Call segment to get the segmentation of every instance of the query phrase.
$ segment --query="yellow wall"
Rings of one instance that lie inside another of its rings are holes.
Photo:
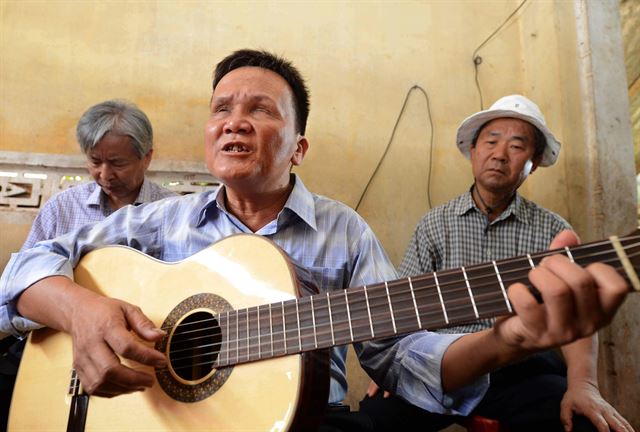
[[[298,171],[311,189],[355,206],[386,147],[408,91],[417,84],[428,93],[431,118],[423,93],[412,91],[388,153],[359,210],[374,228],[394,262],[398,264],[417,220],[428,208],[427,191],[436,206],[466,190],[472,182],[469,164],[455,149],[454,137],[459,122],[481,107],[471,55],[522,2],[518,0],[477,0],[378,2],[318,1],[60,1],[0,0],[0,151],[78,154],[73,132],[78,118],[89,105],[113,97],[132,99],[149,115],[155,127],[156,159],[196,161],[203,159],[202,130],[207,115],[211,74],[216,61],[238,48],[264,48],[290,58],[306,76],[313,96],[307,137],[312,144],[306,161]],[[529,0],[480,51],[479,81],[485,108],[504,94],[522,93],[537,101],[564,147],[557,166],[540,169],[520,188],[524,195],[566,217],[587,241],[623,219],[626,206],[617,204],[628,189],[623,152],[609,151],[611,143],[594,142],[593,129],[604,135],[624,122],[598,123],[589,104],[593,76],[584,67],[590,48],[577,35],[578,11],[612,3],[598,0],[551,1]],[[17,216],[8,223],[0,220],[0,256],[18,248],[28,226]],[[634,370],[611,382],[637,382]],[[623,412],[629,417],[638,403],[630,399]],[[608,165],[615,168],[600,173],[597,167]],[[606,31],[594,37],[607,40]]]
[[[77,154],[73,131],[78,117],[90,104],[112,97],[128,98],[139,104],[150,116],[156,131],[156,158],[197,161],[203,157],[202,129],[207,113],[211,73],[216,62],[234,49],[246,47],[264,48],[291,58],[307,78],[313,96],[308,134],[312,147],[300,172],[311,189],[355,206],[388,141],[408,90],[417,83],[428,92],[433,126],[431,130],[425,97],[418,91],[412,92],[389,153],[359,210],[377,232],[393,260],[398,264],[417,219],[427,210],[430,133],[434,134],[430,193],[433,205],[440,204],[467,189],[471,182],[469,166],[453,145],[458,122],[481,107],[471,59],[475,49],[508,17],[521,1],[393,2],[151,2],[1,1],[0,150]],[[529,1],[479,53],[483,58],[479,75],[485,107],[504,94],[521,92],[537,100],[563,143],[571,142],[576,131],[566,126],[578,86],[564,76],[574,56],[565,58],[566,45],[573,46],[571,5]],[[566,187],[564,153],[558,166],[538,171],[522,189],[525,194],[571,219]]]

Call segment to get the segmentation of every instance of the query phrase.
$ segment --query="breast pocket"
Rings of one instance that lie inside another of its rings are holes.
[[[310,267],[309,267],[308,269],[316,285],[321,292],[333,291],[346,288],[348,285],[348,281],[346,281],[345,270],[341,268]]]

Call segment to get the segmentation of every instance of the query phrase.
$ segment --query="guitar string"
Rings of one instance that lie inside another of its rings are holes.
[[[256,361],[258,360],[283,356],[316,349],[311,346],[298,350],[299,349],[289,350],[283,349],[276,352],[272,351],[271,355],[263,357],[259,356],[255,356],[255,347],[262,346],[266,344],[259,341],[257,343],[251,342],[251,339],[257,339],[255,336],[254,337],[244,338],[236,341],[248,342],[248,344],[242,346],[238,345],[227,351],[223,350],[215,350],[206,355],[201,355],[200,357],[214,356],[216,351],[220,351],[218,357],[212,361],[206,361],[195,364],[191,362],[188,366],[180,367],[174,367],[174,370],[193,369],[191,368],[198,366],[222,367]],[[219,362],[220,356],[233,350],[235,353],[229,355],[229,361],[225,362]],[[290,338],[285,335],[287,341],[297,342],[298,340],[295,336]],[[182,360],[192,360],[197,357],[192,355],[187,357],[183,357]],[[388,337],[395,336],[394,334],[384,335],[378,337]],[[410,331],[397,333],[398,335],[412,332]],[[177,362],[181,359],[172,359],[173,362]],[[287,346],[296,346],[295,342]],[[364,327],[368,330],[369,327],[367,323]],[[212,344],[207,346],[216,346],[220,344]],[[238,350],[242,350],[242,354],[238,354]],[[617,270],[623,270],[622,267],[618,267]],[[363,338],[362,340],[371,339],[369,338]],[[349,344],[349,341],[344,342]],[[245,350],[247,354],[244,354]]]
[[[534,261],[538,261],[544,257],[561,254],[565,254],[565,248],[560,248],[554,250],[546,251],[530,255]],[[582,245],[570,249],[574,254],[579,252],[584,249],[593,249],[599,246],[608,246],[610,241],[601,241]],[[466,267],[465,268],[468,272],[489,269],[489,273],[494,273],[493,263],[483,263]],[[510,264],[517,263],[528,260],[527,256],[520,256],[504,260],[498,261],[495,263],[500,266],[507,266]],[[444,278],[448,276],[455,276],[461,269],[447,269],[437,272],[438,277]],[[412,281],[419,281],[422,279],[432,279],[431,273],[428,274],[412,277]],[[506,274],[511,271],[520,271],[523,269],[531,269],[527,263],[522,269],[518,268],[510,269],[499,274]],[[590,258],[600,255],[603,253],[612,252],[611,250],[597,252],[597,253],[585,256],[580,259]],[[406,278],[388,282],[392,284],[395,282],[404,284]],[[631,239],[640,239],[640,236],[629,237],[620,239],[623,241]],[[446,288],[448,284],[444,283],[440,284],[441,288]],[[194,321],[189,324],[194,325],[200,323],[200,321]],[[163,330],[170,330],[174,326],[169,326]],[[636,245],[623,246],[626,248],[631,248],[635,246]],[[473,277],[468,281],[473,282]],[[453,284],[457,283],[457,281],[450,283]]]
[[[279,349],[264,357],[255,356],[255,348],[260,345],[264,346],[265,344],[251,342],[251,339],[256,339],[255,336],[239,340],[249,342],[248,345],[235,346],[228,350],[215,350],[205,355],[200,355],[199,358],[207,358],[219,351],[216,360],[204,361],[197,363],[192,362],[198,356],[190,356],[184,357],[180,360],[191,360],[189,366],[175,367],[174,365],[174,370],[179,370],[192,369],[199,366],[205,366],[213,368],[219,368],[261,360],[279,357],[317,349],[310,345],[300,350],[296,349],[292,350]],[[286,340],[296,342],[286,346],[297,346],[297,338],[293,337],[290,338],[285,336]],[[221,363],[220,359],[224,353],[228,355],[229,360]],[[378,337],[390,337],[395,336],[395,334],[384,335]],[[177,362],[181,359],[172,359],[172,364]],[[398,333],[397,335],[411,332],[412,331]],[[368,330],[369,327],[367,323],[364,327]],[[330,346],[325,347],[323,346],[319,348],[330,348]],[[617,270],[624,270],[620,266]],[[362,341],[366,340],[371,338],[363,338]],[[218,344],[211,344],[214,346],[220,345]],[[238,354],[238,349],[242,352]],[[346,340],[345,344],[350,343]]]
[[[499,272],[501,276],[516,272],[517,273],[524,270],[528,271],[530,268],[528,257],[524,256],[498,261],[496,264],[503,267],[515,263],[527,262],[523,268],[518,267]],[[465,268],[468,273],[484,270],[488,270],[488,273],[468,279],[471,284],[479,279],[495,276],[495,271],[492,264],[484,263],[482,264],[469,266]],[[565,254],[565,249],[557,249],[552,251],[546,251],[531,255],[532,260],[538,261],[545,257],[560,254]],[[437,272],[438,277],[444,279],[450,276],[459,276],[461,269],[449,269]],[[432,272],[428,274],[417,276],[411,278],[412,282],[421,282],[425,280],[433,280]],[[580,257],[580,259],[591,258],[607,253],[614,253],[610,250],[605,251],[601,251]],[[463,283],[463,281],[456,280],[451,282],[440,283],[440,288],[445,290],[452,285]],[[404,278],[389,282],[390,286],[394,284],[400,284],[405,285],[408,279]],[[209,318],[203,320],[193,321],[189,323],[185,323],[184,326],[191,325],[198,325],[205,321],[214,319]],[[592,250],[596,246],[608,245],[608,242],[590,243],[589,245]],[[480,286],[472,289],[484,288],[495,286],[495,282]],[[580,248],[571,248],[572,253],[576,253],[580,252]],[[503,278],[503,283],[508,284],[513,280]],[[466,291],[466,285],[461,288],[461,291]],[[162,329],[169,330],[174,326],[170,326]],[[369,287],[372,288],[383,284],[376,284]],[[627,246],[625,247],[630,248],[636,245]],[[448,294],[455,291],[447,291]],[[430,288],[436,287],[433,284]]]
[[[246,316],[246,311],[245,314]],[[507,281],[507,283],[508,283],[508,282]]]
[[[495,315],[497,311],[505,315],[507,312],[502,297],[498,294],[490,297],[488,301],[486,300],[482,303],[484,311],[482,316]],[[365,315],[359,315],[359,317],[352,320],[341,321],[336,318],[334,327],[341,331],[349,324],[356,329],[356,335],[363,327],[366,331],[369,327]],[[242,347],[242,351],[250,351],[251,347],[262,346],[261,342],[257,336],[253,336],[249,332],[242,336],[236,334],[237,339],[227,341],[228,344],[235,344],[238,351],[239,347],[239,341],[243,342],[248,341],[247,345]],[[415,309],[411,303],[408,308],[398,309],[396,304],[396,314],[402,315],[407,311],[412,323],[413,321],[413,313]],[[182,350],[173,348],[172,353],[175,354],[184,351],[190,351],[208,346],[218,347],[222,342],[214,344],[210,344],[198,347],[190,347]],[[435,323],[422,313],[422,319],[426,319],[428,324],[433,323],[432,327],[438,324],[442,324],[441,313],[434,311],[432,315],[434,315],[438,318]],[[277,339],[282,335],[286,340],[290,339],[286,334],[286,327],[283,330],[272,333]],[[183,343],[193,342],[203,338],[209,339],[211,336],[202,336],[180,341]],[[300,323],[296,322],[297,326],[291,331],[295,331],[298,328],[306,333],[311,327],[300,326]],[[470,306],[467,300],[460,308],[468,311]],[[456,317],[455,308],[449,307],[449,312],[451,316]],[[323,332],[318,333],[316,328],[315,337],[319,335],[322,340]],[[252,339],[258,339],[258,345],[251,342]],[[385,308],[388,304],[386,303],[378,308]],[[364,322],[365,326],[360,326],[358,323]],[[354,308],[354,316],[358,316],[355,310]],[[468,321],[471,319],[467,318],[464,320]],[[200,332],[206,329],[199,329]],[[259,321],[258,325],[263,324]],[[297,340],[294,336],[293,341]],[[416,326],[412,325],[412,329]]]
[[[463,299],[467,301],[460,307],[463,309],[468,309],[470,305],[469,306],[468,299],[468,293],[466,288],[466,284],[462,286],[462,282],[455,282],[460,288],[455,290],[451,290],[448,294],[449,298],[452,292],[456,298],[452,299],[452,301]],[[495,288],[496,282],[491,277],[492,282],[488,284],[476,286],[472,288],[477,291],[482,288],[490,287]],[[425,286],[420,286],[416,289],[413,290],[417,292],[424,290],[433,290],[435,286],[429,285]],[[352,308],[353,315],[358,315],[358,313],[366,310],[366,306],[365,308]],[[512,278],[503,278],[503,284],[510,284],[516,280]],[[501,304],[504,302],[503,298],[501,295],[501,291],[496,291],[497,295],[496,296]],[[250,309],[245,309],[243,319],[249,319]],[[492,293],[476,293],[476,297],[491,295],[496,293],[490,292]],[[210,318],[205,320],[201,320],[200,323],[208,321],[216,321],[216,318]],[[449,305],[449,310],[455,313],[455,303],[453,306]],[[189,333],[192,330],[181,330],[180,335]],[[414,310],[413,305],[411,307],[405,310],[399,310],[396,312],[405,312],[408,310]],[[490,278],[490,275],[484,275],[474,279]],[[373,302],[377,296],[371,294],[370,299]],[[201,331],[206,330],[206,328],[199,328],[193,331]],[[518,270],[512,270],[508,273],[518,272]],[[458,293],[463,293],[463,296],[457,296]],[[388,307],[388,303],[385,302],[384,307]],[[193,323],[189,323],[184,326],[193,325]],[[519,281],[523,279],[520,277],[517,280]],[[526,271],[528,272],[529,268],[527,266]],[[377,298],[381,298],[384,296],[381,295]],[[285,313],[285,319],[288,317]],[[603,251],[598,254],[602,255]],[[340,322],[338,321],[335,323],[340,324]],[[439,312],[434,314],[439,315]],[[254,309],[256,312],[257,314],[257,309]],[[370,288],[371,291],[374,288]],[[280,315],[278,318],[282,318]],[[375,291],[372,293],[375,294]],[[486,301],[485,304],[486,307]]]
[[[246,350],[249,354],[246,356],[248,361],[250,357],[249,358],[250,351],[252,347],[256,347],[260,345],[265,345],[260,343],[256,344],[249,341],[252,339],[258,339],[256,338],[258,337],[249,335],[249,337],[240,339],[242,342],[247,341],[249,342],[247,346],[243,346],[241,347],[242,351]],[[411,307],[404,310],[405,311],[409,311],[413,310],[413,307]],[[212,344],[214,345],[208,345],[204,347],[211,346],[216,346],[220,344]],[[368,322],[366,326],[367,330],[369,327]],[[503,306],[502,308],[499,308],[499,310],[504,310]],[[398,310],[398,312],[403,312],[403,310]],[[230,341],[233,342],[238,342],[238,340],[234,341]],[[294,340],[298,339],[294,337],[293,340]],[[179,361],[176,359],[174,359],[174,361]],[[217,362],[212,362],[212,364],[218,362],[216,361]],[[501,301],[498,303],[502,303]],[[636,255],[638,254],[633,254]],[[286,339],[286,334],[285,337]]]
[[[481,279],[492,279],[489,283],[473,286],[472,289],[478,291],[488,288],[495,288],[496,284],[496,273],[492,266],[484,265],[466,267],[467,274],[481,270],[490,269],[490,272],[475,277],[467,278],[470,284],[474,283]],[[522,271],[528,272],[531,268],[528,259],[525,257],[517,260],[510,260],[511,263],[526,261],[526,266],[514,268],[499,272],[505,286],[522,279]],[[453,294],[464,293],[459,298],[468,298],[468,293],[465,281],[461,280],[455,280],[455,281],[439,283],[440,288],[448,294]],[[411,280],[414,284],[434,280],[433,276],[430,273],[421,277],[412,277]],[[182,328],[190,326],[200,325],[205,322],[212,321],[217,321],[215,317],[182,324]],[[604,254],[612,254],[616,259],[615,253],[609,250],[590,254],[589,256],[581,257],[579,259],[599,257]],[[459,276],[461,271],[458,268],[456,272],[437,272],[439,279],[448,276]],[[389,286],[399,285],[406,286],[408,279],[405,278],[389,282]],[[425,289],[432,290],[437,287],[431,281],[428,285],[419,287],[413,291],[418,292]],[[249,308],[235,310],[238,312],[245,311],[245,315],[252,309],[256,310],[257,306]],[[370,285],[367,289],[370,291],[383,284]],[[449,290],[448,289],[452,287],[459,286],[459,289]],[[163,330],[171,330],[173,326],[163,328]],[[518,273],[515,279],[510,276],[514,273]],[[537,260],[539,256],[532,256],[532,260]],[[353,291],[359,289],[364,287],[354,287]],[[297,299],[304,301],[306,297],[302,297]],[[499,264],[504,267],[502,260]],[[183,334],[189,331],[184,329]],[[376,300],[375,296],[371,299]],[[268,305],[260,305],[264,307]]]

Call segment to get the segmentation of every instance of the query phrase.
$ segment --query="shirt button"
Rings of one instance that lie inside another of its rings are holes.
[[[490,249],[486,249],[485,251],[485,255],[488,257],[491,257],[492,253],[491,255],[491,251]]]

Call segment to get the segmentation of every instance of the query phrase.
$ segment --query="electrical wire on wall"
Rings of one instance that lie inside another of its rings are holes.
[[[429,157],[429,165],[427,181],[427,198],[429,209],[433,208],[430,191],[431,189],[431,177],[433,162],[433,140],[434,134],[432,117],[429,99],[427,92],[420,85],[413,85],[407,92],[402,107],[392,130],[390,137],[383,153],[378,163],[368,181],[355,207],[357,212],[373,180],[377,174],[392,144],[399,123],[404,113],[410,96],[413,91],[418,90],[424,95],[427,105],[428,117],[430,128]],[[483,60],[478,53],[488,42],[496,36],[529,0],[523,0],[503,22],[473,51],[472,58],[474,66],[474,79],[478,91],[480,102],[480,110],[484,110],[484,104],[482,92],[479,80],[479,67]]]
[[[420,91],[424,96],[426,101],[428,117],[430,128],[429,155],[429,165],[427,183],[427,196],[429,207],[432,208],[430,192],[433,149],[433,139],[434,135],[432,118],[429,98],[425,89],[418,85],[413,85],[407,92],[401,109],[399,113],[384,151],[377,165],[369,179],[361,195],[355,208],[357,212],[372,182],[383,162],[390,148],[396,133],[400,121],[404,113],[410,96],[413,91]]]
[[[482,57],[478,55],[478,51],[494,37],[516,14],[524,5],[528,0],[523,0],[515,10],[505,19],[503,23],[492,32],[474,51],[472,55],[472,59],[474,66],[475,72],[474,76],[477,89],[479,94],[480,102],[480,110],[484,110],[483,98],[478,76],[479,70],[479,66],[483,61]]]

